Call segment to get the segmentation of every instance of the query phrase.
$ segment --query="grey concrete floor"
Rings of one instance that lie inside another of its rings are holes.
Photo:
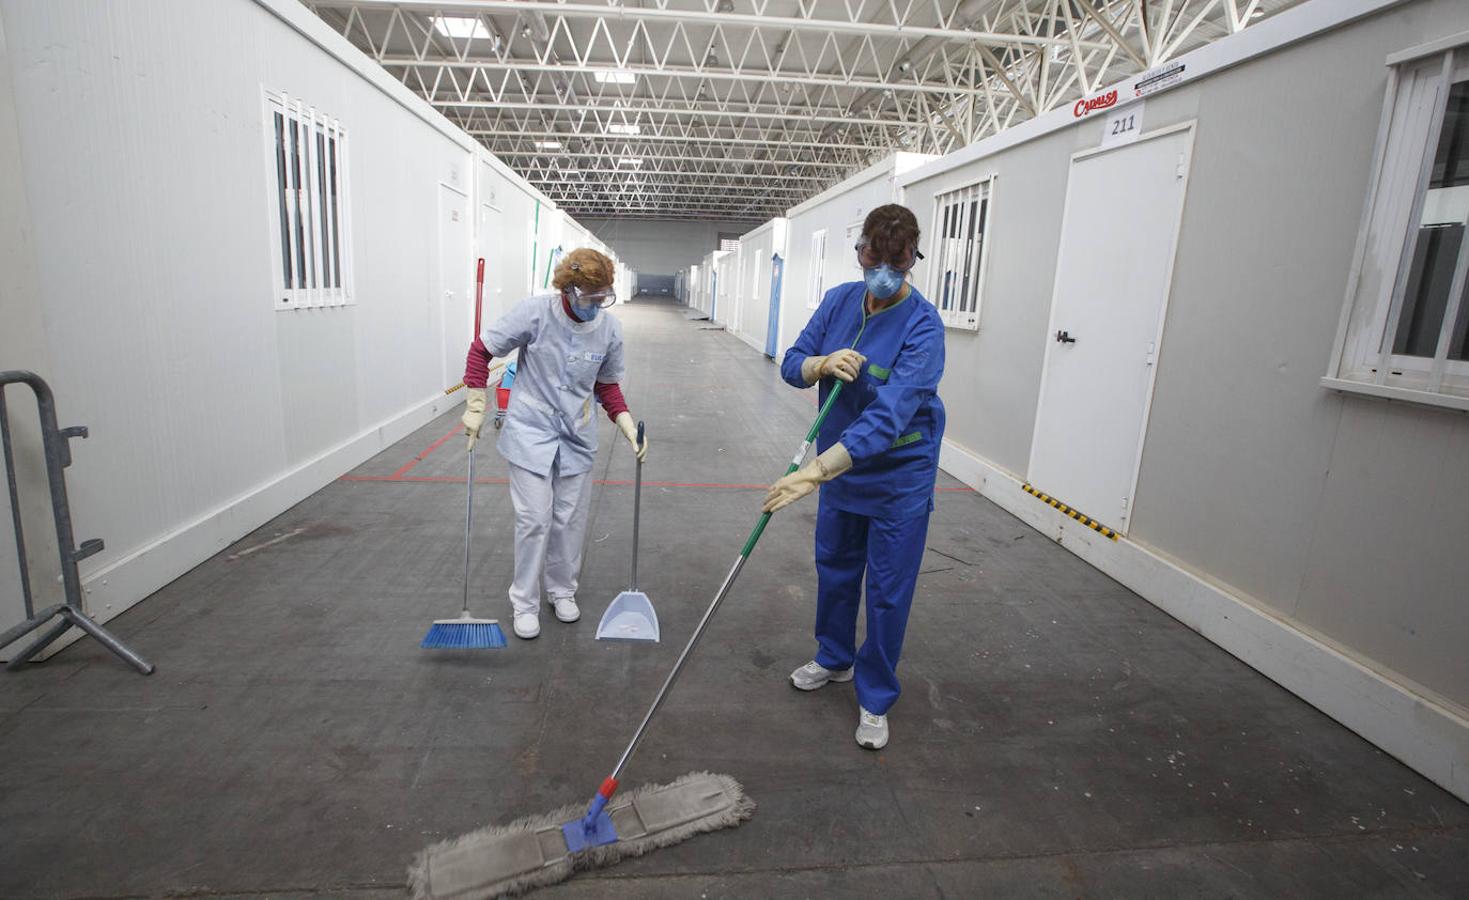
[[[637,302],[622,309],[630,350],[629,401],[649,425],[640,580],[659,610],[665,641],[653,646],[594,642],[596,618],[626,582],[630,545],[632,455],[605,421],[581,593],[584,619],[569,627],[543,615],[543,637],[498,651],[434,653],[417,648],[429,621],[457,611],[462,563],[463,455],[457,438],[423,454],[456,425],[445,415],[203,564],[115,621],[116,630],[159,666],[143,679],[87,641],[23,672],[0,674],[0,898],[175,896],[400,896],[409,858],[430,841],[588,798],[618,754],[756,519],[762,485],[781,472],[814,412],[813,397],[787,388],[758,352],[665,303]],[[943,479],[902,667],[905,695],[891,715],[893,743],[879,754],[853,744],[856,704],[850,684],[800,695],[785,677],[813,653],[812,501],[777,517],[626,774],[626,786],[704,769],[734,774],[760,806],[749,823],[577,878],[540,895],[559,898],[892,897],[1469,896],[1469,808],[948,477]],[[489,446],[480,451],[473,586],[480,610],[507,618],[512,549],[503,463]]]

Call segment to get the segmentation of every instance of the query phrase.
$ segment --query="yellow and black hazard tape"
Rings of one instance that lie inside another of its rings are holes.
[[[1118,540],[1118,534],[1112,529],[1068,506],[1055,498],[1037,490],[1027,483],[1022,486],[1024,491],[1051,506],[1069,517],[1114,541]]]

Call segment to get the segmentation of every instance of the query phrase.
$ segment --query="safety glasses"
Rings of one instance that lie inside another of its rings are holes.
[[[603,309],[609,308],[617,303],[617,296],[614,288],[610,287],[595,291],[584,290],[573,284],[568,292],[573,302],[586,306],[596,306]]]
[[[858,242],[854,247],[859,266],[865,269],[878,267],[886,263],[898,272],[905,274],[913,268],[917,261],[924,259],[923,253],[919,252],[916,246],[911,246],[898,258],[885,259],[865,239]]]

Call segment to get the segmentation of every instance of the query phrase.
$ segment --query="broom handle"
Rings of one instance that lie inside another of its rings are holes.
[[[647,728],[701,637],[717,609],[726,597],[772,517],[772,513],[763,513],[737,559],[699,623],[609,778],[604,782],[598,796],[605,802],[616,788],[617,779],[631,758]],[[799,452],[784,474],[789,475],[799,467],[841,391],[843,383],[838,379],[807,434]]]
[[[641,484],[642,478],[643,462],[640,456],[637,461],[635,480],[635,504],[634,513],[632,567],[630,591],[636,592],[638,583],[637,571],[639,540]],[[640,421],[637,426],[637,446],[640,451],[644,442],[645,427],[644,423]]]
[[[466,487],[467,498],[466,503],[466,526],[464,564],[464,594],[462,614],[467,617],[469,609],[470,546],[472,517],[472,503],[474,476],[473,449],[468,452],[468,471]]]

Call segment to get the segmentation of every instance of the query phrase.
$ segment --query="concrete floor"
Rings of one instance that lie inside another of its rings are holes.
[[[644,495],[642,582],[660,612],[665,642],[654,646],[593,642],[597,618],[628,577],[632,457],[606,421],[581,592],[584,620],[566,627],[543,615],[543,637],[496,652],[434,653],[417,649],[429,620],[457,611],[462,555],[462,455],[456,438],[413,461],[457,424],[446,415],[200,566],[114,622],[117,631],[159,666],[155,677],[140,678],[88,641],[22,673],[0,673],[0,897],[273,896],[400,896],[407,862],[427,842],[587,798],[614,762],[756,518],[762,485],[780,473],[814,412],[812,395],[789,390],[759,353],[669,305],[643,301],[622,309],[631,354],[627,392],[653,443]],[[856,703],[849,684],[802,695],[787,686],[787,672],[811,657],[814,584],[810,553],[814,501],[777,518],[633,762],[624,784],[669,780],[695,768],[732,773],[760,805],[749,823],[572,880],[539,896],[569,898],[1112,896],[1469,897],[1469,808],[946,476],[901,670],[906,694],[891,716],[893,743],[879,754],[854,746]],[[481,449],[474,584],[480,607],[507,619],[512,540],[502,461],[490,447]]]

